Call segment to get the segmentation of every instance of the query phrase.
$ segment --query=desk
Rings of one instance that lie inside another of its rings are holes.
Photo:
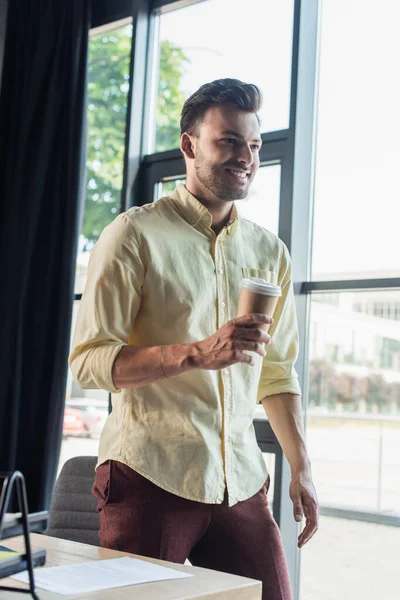
[[[62,596],[37,588],[37,592],[41,600],[63,600],[68,598],[72,600],[82,597],[88,600],[199,600],[261,600],[261,582],[254,580],[211,570],[167,562],[102,548],[38,534],[31,534],[32,549],[45,548],[47,553],[46,566],[57,566],[90,561],[130,556],[191,573],[196,577],[150,583],[107,590],[85,594],[81,596]],[[7,539],[4,545],[15,550],[23,552],[24,542],[22,537]],[[29,600],[28,595],[11,592],[1,592],[1,600]],[[2,580],[2,584],[18,587],[25,587],[21,583],[9,578]]]

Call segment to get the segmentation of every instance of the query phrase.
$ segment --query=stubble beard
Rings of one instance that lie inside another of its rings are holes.
[[[196,174],[198,180],[205,189],[212,195],[222,201],[231,201],[240,200],[246,198],[248,194],[250,184],[253,178],[249,178],[246,186],[240,187],[233,182],[230,184],[225,179],[229,176],[223,167],[219,167],[210,163],[199,151],[194,162],[194,167]]]

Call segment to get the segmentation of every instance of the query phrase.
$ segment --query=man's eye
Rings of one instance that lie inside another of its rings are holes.
[[[253,151],[258,151],[260,150],[260,146],[256,144],[254,145],[252,145],[251,148]]]
[[[236,140],[232,138],[224,138],[222,141],[228,144],[234,145],[236,142]]]

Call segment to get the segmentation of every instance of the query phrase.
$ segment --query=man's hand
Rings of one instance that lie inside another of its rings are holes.
[[[292,475],[292,477],[289,491],[290,497],[293,503],[294,515],[295,520],[300,522],[304,515],[306,519],[306,523],[304,528],[298,539],[298,547],[300,548],[308,542],[316,532],[318,528],[319,514],[319,506],[316,493],[309,470],[308,469]]]
[[[264,358],[266,352],[264,348],[264,344],[270,345],[271,341],[271,337],[264,331],[256,326],[259,325],[268,325],[274,322],[272,318],[263,314],[252,313],[231,320],[224,325],[208,338],[200,342],[192,344],[196,352],[195,360],[196,366],[202,369],[211,370],[216,370],[225,368],[237,363],[246,363],[254,366],[254,361],[252,356],[244,353],[245,350],[255,352]]]

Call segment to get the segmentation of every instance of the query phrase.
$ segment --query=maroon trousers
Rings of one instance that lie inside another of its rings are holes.
[[[262,581],[263,587],[262,600],[291,600],[290,582],[279,530],[268,507],[267,498],[267,482],[254,496],[231,507],[225,501],[221,504],[205,504],[185,499],[165,491],[122,463],[115,461],[108,461],[97,468],[93,489],[93,493],[98,499],[98,509],[100,516],[100,546],[155,558],[182,563],[188,558],[192,565],[234,574]]]

